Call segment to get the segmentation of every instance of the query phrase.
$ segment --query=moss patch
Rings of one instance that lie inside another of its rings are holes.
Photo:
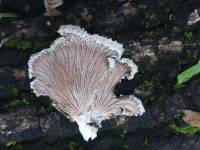
[[[182,127],[178,127],[175,123],[171,123],[173,124],[170,124],[170,126],[174,131],[175,129],[176,133],[181,134],[187,136],[192,136],[196,133],[200,131],[200,128],[193,127],[188,125],[189,126]]]
[[[31,103],[25,99],[16,99],[12,101],[8,104],[4,106],[6,107],[4,108],[9,108],[19,106],[28,105]]]
[[[193,38],[193,33],[191,32],[184,32],[184,37],[189,40]]]
[[[29,49],[33,47],[32,42],[28,41],[24,41],[13,39],[6,41],[4,44],[5,47],[17,47],[17,49],[21,49],[24,50]]]
[[[50,105],[46,107],[42,106],[39,110],[39,113],[42,114],[48,114],[48,113],[56,111],[56,110],[52,105],[51,103]]]
[[[175,26],[172,28],[172,32],[177,33],[183,32],[182,31],[179,27]]]
[[[129,145],[125,144],[124,146],[123,144],[123,150],[128,150],[129,149]]]
[[[151,31],[147,32],[147,31],[144,33],[144,37],[153,38],[157,36],[157,33],[155,31]]]
[[[13,97],[17,97],[19,93],[18,89],[13,85],[12,84],[11,92],[13,96]]]
[[[145,137],[144,141],[144,145],[148,145],[149,144],[149,140],[148,137]]]
[[[11,141],[10,141],[6,143],[6,147],[9,147],[14,146],[18,143],[17,142],[13,140]]]
[[[153,88],[154,84],[153,85],[153,81],[149,81],[145,80],[141,85],[140,84],[138,88],[140,91],[144,91],[144,92],[149,90]]]
[[[121,133],[120,137],[121,135],[121,138],[125,138],[128,132],[128,129],[126,127],[122,129]]]
[[[74,142],[70,142],[69,145],[69,150],[77,150],[78,148],[78,144],[77,144]]]
[[[30,50],[35,52],[45,48],[48,47],[49,47],[50,43],[48,42],[37,42],[37,41],[35,42],[23,40],[15,39],[11,39],[7,41],[4,43],[5,48],[6,47],[16,47],[17,49],[24,50]]]

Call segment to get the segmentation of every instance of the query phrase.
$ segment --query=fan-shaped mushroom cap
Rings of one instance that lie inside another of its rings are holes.
[[[54,103],[55,107],[60,111],[78,124],[80,132],[81,132],[85,140],[94,139],[97,135],[98,127],[101,127],[101,123],[102,121],[119,115],[124,116],[142,115],[145,111],[141,101],[133,95],[129,96],[116,97],[113,91],[114,87],[122,78],[127,77],[128,79],[132,79],[137,71],[137,66],[129,59],[121,58],[124,49],[122,45],[110,39],[96,35],[91,35],[79,27],[70,25],[62,26],[58,31],[62,36],[53,43],[49,49],[42,50],[42,51],[31,56],[28,63],[29,69],[29,78],[34,80],[31,83],[31,87],[37,96],[45,95],[50,97]]]

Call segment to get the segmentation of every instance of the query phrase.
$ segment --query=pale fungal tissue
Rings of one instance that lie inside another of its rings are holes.
[[[48,16],[57,16],[61,14],[60,12],[56,10],[56,7],[58,7],[63,4],[63,0],[44,0],[44,4],[45,4],[46,11],[45,15]]]
[[[97,137],[97,132],[100,127],[103,120],[107,120],[116,116],[135,116],[142,115],[145,111],[141,101],[133,95],[116,97],[116,96],[113,92],[114,87],[122,78],[132,79],[139,69],[136,66],[133,61],[127,58],[120,59],[124,50],[122,45],[117,42],[102,36],[89,34],[83,29],[77,26],[69,25],[62,25],[58,31],[58,33],[62,36],[54,41],[50,48],[42,50],[42,51],[31,56],[28,63],[29,71],[29,78],[34,80],[31,83],[31,87],[36,95],[37,96],[49,96],[56,108],[72,121],[76,122],[83,137],[87,142],[90,138],[92,140]]]

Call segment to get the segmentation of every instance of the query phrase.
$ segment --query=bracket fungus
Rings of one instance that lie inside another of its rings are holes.
[[[62,25],[58,31],[61,37],[55,40],[53,44],[48,48],[31,56],[28,63],[29,71],[29,78],[34,80],[30,84],[36,96],[49,96],[56,108],[72,121],[77,123],[84,140],[94,139],[97,135],[98,128],[101,128],[101,122],[116,116],[135,116],[142,115],[145,111],[141,101],[133,95],[117,97],[113,92],[114,87],[119,81],[125,77],[129,80],[133,78],[138,69],[131,59],[121,58],[124,49],[122,45],[115,41],[95,34],[93,35],[89,34],[83,29],[77,26],[69,25]]]

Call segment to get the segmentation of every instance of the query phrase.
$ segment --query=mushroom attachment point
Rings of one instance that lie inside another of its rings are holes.
[[[53,44],[48,48],[31,56],[28,63],[29,71],[29,78],[33,80],[30,85],[37,97],[38,96],[48,96],[53,102],[55,107],[73,121],[76,122],[85,141],[96,138],[98,129],[101,127],[101,122],[117,116],[137,116],[142,115],[145,111],[141,101],[133,95],[117,97],[113,92],[115,86],[121,79],[126,78],[129,80],[133,78],[138,69],[132,60],[125,58],[121,58],[124,49],[122,45],[117,42],[102,36],[89,34],[83,29],[77,26],[69,25],[62,25],[58,31],[61,37],[55,40]]]

